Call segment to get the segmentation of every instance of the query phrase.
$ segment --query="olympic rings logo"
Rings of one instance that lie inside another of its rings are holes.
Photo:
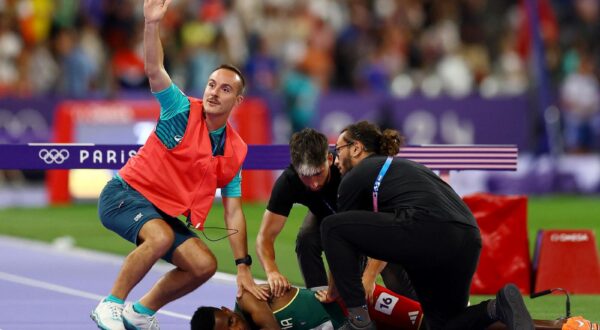
[[[70,155],[68,150],[64,149],[41,149],[38,154],[40,158],[41,159],[47,164],[61,164],[66,160],[68,159]]]

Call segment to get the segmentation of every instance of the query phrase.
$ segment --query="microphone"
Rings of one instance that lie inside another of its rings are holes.
[[[554,289],[549,289],[533,293],[530,294],[530,298],[532,299],[550,294],[557,291],[563,292],[566,296],[566,315],[565,319],[566,319],[570,318],[571,314],[570,309],[570,298],[569,294],[567,290],[562,288],[552,288]]]

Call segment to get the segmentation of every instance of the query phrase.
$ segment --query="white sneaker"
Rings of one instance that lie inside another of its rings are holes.
[[[127,304],[124,309],[122,316],[124,325],[126,329],[131,330],[160,330],[157,318],[155,316],[151,316],[138,313],[134,310],[132,304]]]
[[[123,304],[119,304],[102,299],[96,308],[92,312],[90,316],[96,323],[99,328],[105,330],[126,330],[122,320]]]

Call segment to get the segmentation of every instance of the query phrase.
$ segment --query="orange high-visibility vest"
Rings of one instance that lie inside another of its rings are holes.
[[[151,134],[145,144],[135,156],[131,157],[118,173],[126,182],[158,208],[169,215],[175,217],[182,214],[191,215],[191,224],[198,229],[203,230],[205,220],[213,202],[216,189],[226,186],[234,177],[240,169],[247,153],[247,145],[227,121],[225,134],[224,155],[220,156],[213,156],[210,138],[203,113],[202,100],[189,98],[191,103],[188,123],[184,136],[178,145],[172,149],[167,149],[155,133]]]

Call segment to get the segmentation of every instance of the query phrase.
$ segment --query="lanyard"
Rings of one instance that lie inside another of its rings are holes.
[[[374,184],[373,191],[373,208],[374,212],[378,212],[378,193],[382,180],[390,166],[391,162],[392,162],[393,158],[392,156],[388,156],[379,173]]]
[[[336,214],[336,212],[326,200],[322,195],[321,198],[324,203],[328,208],[331,212],[332,214]]]
[[[216,157],[217,153],[222,153],[224,156],[224,147],[226,131],[225,130],[218,136],[218,141],[216,136],[214,140],[212,135],[210,135],[210,137],[211,143],[214,144],[213,148],[212,155]]]

